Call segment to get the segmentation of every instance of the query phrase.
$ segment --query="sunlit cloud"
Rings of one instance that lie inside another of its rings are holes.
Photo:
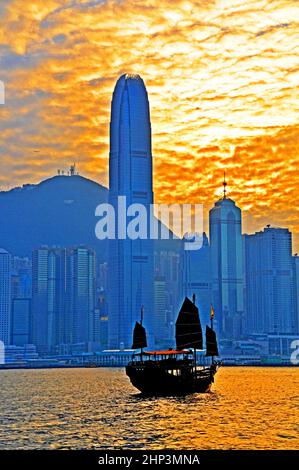
[[[0,107],[1,163],[0,186],[17,185],[26,182],[37,182],[76,161],[81,173],[106,185],[108,180],[109,127],[111,95],[118,76],[125,72],[133,71],[141,74],[146,83],[150,99],[153,134],[155,197],[157,202],[200,202],[206,204],[206,211],[220,194],[223,171],[226,170],[230,193],[244,212],[244,231],[258,230],[266,223],[287,226],[298,234],[299,203],[298,196],[298,148],[299,132],[298,113],[299,51],[298,2],[290,0],[253,0],[245,2],[240,0],[113,0],[109,1],[91,0],[0,0],[0,79],[6,84],[6,105]]]

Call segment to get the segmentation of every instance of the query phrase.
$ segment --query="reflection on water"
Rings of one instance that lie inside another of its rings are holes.
[[[123,369],[76,369],[56,370],[0,371],[0,449],[27,448],[78,449],[82,448],[93,449],[121,448],[138,449],[299,449],[299,368],[221,368],[217,374],[212,393],[168,398],[142,398],[130,384]]]

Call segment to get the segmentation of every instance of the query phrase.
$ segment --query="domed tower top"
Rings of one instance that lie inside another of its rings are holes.
[[[143,80],[138,74],[128,73],[122,75],[117,81],[113,94],[111,109],[110,138],[110,189],[112,192],[127,196],[139,193],[147,193],[149,200],[152,200],[152,158],[151,135],[150,109],[147,91]]]

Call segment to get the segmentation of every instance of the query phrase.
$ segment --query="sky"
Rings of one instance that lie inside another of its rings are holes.
[[[81,174],[108,186],[109,126],[111,97],[117,78],[124,73],[139,73],[145,81],[150,99],[153,141],[155,201],[159,203],[203,203],[206,212],[220,196],[224,170],[226,171],[229,195],[243,211],[243,232],[250,232],[262,229],[266,224],[287,227],[294,232],[294,250],[299,251],[299,154],[298,92],[299,76],[299,1],[289,0],[46,0],[0,0],[0,80],[5,83],[6,101],[0,108],[0,190],[27,183],[36,183],[57,173],[57,169],[65,169],[75,161]]]

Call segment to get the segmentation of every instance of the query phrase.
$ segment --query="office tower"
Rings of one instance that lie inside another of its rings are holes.
[[[274,228],[268,225],[264,230],[251,235],[245,235],[245,257],[246,263],[245,267],[246,277],[246,329],[248,333],[287,334],[296,333],[297,327],[296,323],[293,296],[293,271],[292,248],[292,236],[288,229],[282,228]]]
[[[11,264],[11,295],[12,299],[17,298],[30,298],[32,295],[32,263],[30,259],[26,258],[12,257]]]
[[[299,257],[296,253],[294,257],[293,255],[293,301],[295,317],[295,334],[299,334]]]
[[[94,325],[94,340],[97,345],[98,349],[106,349],[108,346],[108,304],[107,304],[105,291],[101,289],[97,289],[96,298],[95,320]]]
[[[33,251],[32,282],[32,340],[41,354],[48,353],[54,353],[56,345],[62,342],[64,315],[65,293],[65,273],[66,253],[65,249],[42,247]]]
[[[85,247],[80,247],[68,250],[67,263],[68,268],[67,275],[67,292],[68,322],[67,331],[72,331],[72,336],[68,338],[68,342],[74,344],[83,343],[87,344],[93,342],[94,336],[94,321],[95,299],[95,287],[96,283],[95,264],[95,254],[93,250]]]
[[[109,162],[110,182],[109,202],[114,207],[116,214],[116,228],[120,222],[117,209],[120,195],[126,198],[126,208],[130,205],[135,203],[142,204],[146,210],[146,239],[131,239],[125,234],[116,233],[116,240],[109,240],[109,271],[108,278],[109,300],[109,345],[114,348],[125,347],[131,347],[133,328],[136,320],[140,320],[141,307],[144,306],[144,323],[149,335],[149,344],[153,330],[152,318],[154,305],[153,284],[154,280],[153,255],[153,245],[149,237],[150,206],[153,202],[152,175],[151,126],[148,95],[143,81],[140,76],[127,74],[119,78],[113,94],[111,113],[110,138],[110,158]],[[128,217],[127,222],[133,219]]]
[[[10,344],[10,323],[11,301],[11,290],[10,286],[11,278],[11,257],[9,253],[5,250],[0,248],[0,339],[5,345],[5,346]]]
[[[210,310],[212,301],[211,294],[211,259],[209,242],[205,233],[203,233],[202,246],[199,250],[186,250],[182,249],[181,258],[181,272],[182,280],[181,284],[182,288],[181,298],[183,299],[187,296],[191,299],[194,293],[196,300],[196,304],[199,309],[201,319],[204,324],[210,324]]]
[[[93,341],[94,304],[95,300],[95,256],[94,251],[84,247],[78,247],[70,249],[41,247],[33,252],[33,285],[32,308],[32,341],[37,347],[41,354],[56,352],[57,346],[84,343],[87,350],[89,342]]]
[[[215,325],[218,329],[222,339],[237,339],[241,337],[244,312],[244,287],[243,264],[243,250],[241,228],[241,211],[232,199],[228,198],[226,194],[226,182],[224,179],[224,193],[222,198],[216,202],[209,214],[210,238],[211,266],[212,297],[212,301],[215,311]]]
[[[155,273],[155,280],[160,280],[161,278],[165,280],[165,305],[168,337],[165,339],[165,330],[163,334],[163,341],[169,345],[172,345],[175,337],[175,324],[181,304],[181,285],[180,264],[182,245],[182,240],[157,240],[155,243],[155,261],[154,265]],[[155,333],[157,335],[156,330]]]
[[[169,311],[167,311],[167,307],[166,286],[166,281],[164,277],[155,277],[154,286],[154,338],[155,346],[159,348],[167,348],[171,346],[173,341],[169,344],[169,331],[170,327],[169,316]]]
[[[99,266],[97,280],[97,287],[102,291],[107,292],[108,280],[108,266],[107,262],[99,264]]]
[[[16,298],[12,300],[11,315],[11,344],[17,346],[24,346],[30,344],[31,340],[30,336],[31,328],[31,299],[27,298]]]

